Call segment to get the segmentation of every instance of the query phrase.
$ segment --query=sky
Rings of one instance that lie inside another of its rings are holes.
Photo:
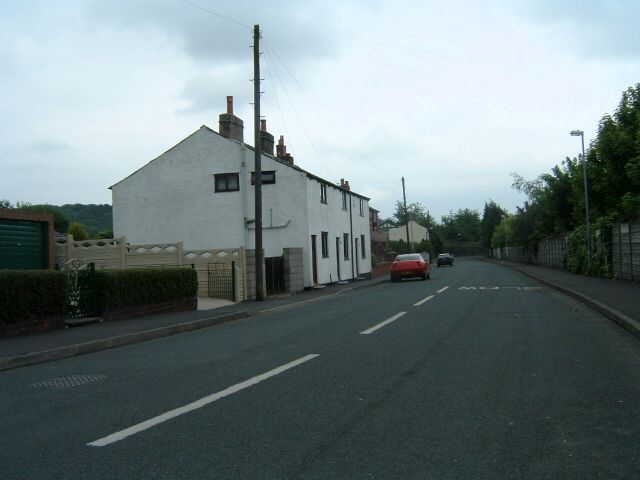
[[[297,165],[336,184],[344,177],[355,192],[368,196],[382,218],[390,217],[402,195],[401,177],[405,176],[407,202],[419,202],[436,218],[461,208],[481,210],[490,199],[512,213],[526,198],[511,188],[513,171],[531,180],[580,150],[580,139],[568,135],[572,129],[584,130],[586,144],[595,137],[600,117],[615,110],[624,90],[640,81],[640,3],[635,0],[420,1],[402,0],[281,1],[155,0],[1,0],[0,5],[0,199],[34,203],[111,203],[110,187],[204,125],[218,131],[218,115],[226,110],[226,95],[234,95],[235,113],[245,121],[244,141],[253,144],[252,27],[261,25],[261,112],[276,140],[281,134]]]

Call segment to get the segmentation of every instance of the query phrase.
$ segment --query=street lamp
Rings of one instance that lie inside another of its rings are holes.
[[[588,185],[587,174],[587,168],[585,152],[584,147],[584,132],[581,130],[574,130],[570,132],[570,136],[580,136],[581,138],[582,149],[583,171],[584,184],[585,206],[586,219],[587,237],[588,266],[591,267],[591,233],[589,211]]]

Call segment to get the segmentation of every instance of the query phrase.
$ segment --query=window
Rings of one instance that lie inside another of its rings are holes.
[[[322,184],[321,182],[320,186],[321,190],[321,203],[327,203],[327,188],[326,184]]]
[[[274,171],[262,171],[261,174],[261,184],[275,184],[276,180],[275,176],[276,172]],[[251,185],[255,185],[255,172],[251,172]]]
[[[215,188],[215,192],[222,192],[239,191],[239,173],[226,173],[224,174],[215,174],[214,177]]]
[[[361,235],[361,255],[362,259],[365,259],[366,257],[365,244],[365,235]]]
[[[323,258],[327,258],[329,257],[328,238],[328,232],[321,232],[321,246],[322,256]]]
[[[349,234],[344,232],[343,237],[343,256],[345,260],[349,260]]]
[[[359,202],[360,216],[364,216],[364,211],[363,207],[364,203],[363,199],[359,199]]]
[[[342,208],[343,210],[347,210],[347,194],[346,192],[342,192]]]

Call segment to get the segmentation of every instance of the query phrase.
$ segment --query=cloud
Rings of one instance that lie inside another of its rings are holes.
[[[194,59],[211,63],[223,61],[244,61],[252,55],[249,48],[252,44],[252,29],[254,24],[259,24],[268,42],[289,62],[293,63],[302,58],[311,57],[322,57],[335,53],[339,45],[336,40],[335,29],[331,20],[332,4],[315,5],[307,2],[287,1],[254,2],[250,0],[238,0],[223,3],[210,0],[181,1],[175,0],[138,0],[134,2],[115,2],[100,0],[93,0],[87,6],[86,14],[91,21],[101,25],[111,24],[124,29],[141,30],[150,28],[164,32],[180,43],[185,52]]]
[[[553,0],[536,0],[521,7],[524,14],[543,24],[547,24],[560,33],[555,38],[565,41],[582,56],[608,58],[615,57],[622,58],[639,56],[640,32],[638,28],[638,18],[640,18],[640,3],[636,0],[591,0],[587,3],[583,0],[567,0],[560,2]]]

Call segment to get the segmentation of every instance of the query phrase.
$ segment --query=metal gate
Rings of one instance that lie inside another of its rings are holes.
[[[284,259],[283,255],[278,257],[265,257],[265,273],[266,291],[267,295],[273,295],[283,293],[285,293],[284,268]]]
[[[76,258],[65,263],[63,267],[66,277],[65,319],[74,319],[90,317],[96,317],[99,313],[98,308],[95,273],[95,263],[84,264]]]
[[[235,261],[228,263],[212,263],[208,264],[208,295],[211,297],[227,299],[232,301],[236,301],[236,296],[235,265]]]

